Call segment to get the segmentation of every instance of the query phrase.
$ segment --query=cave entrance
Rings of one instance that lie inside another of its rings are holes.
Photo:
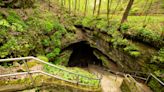
[[[97,58],[93,53],[94,48],[90,47],[89,43],[88,45],[87,42],[83,41],[81,42],[80,42],[73,44],[70,46],[73,50],[73,52],[70,57],[68,64],[69,67],[76,67],[74,66],[79,67],[88,67],[88,65],[92,64],[102,66],[102,61]]]

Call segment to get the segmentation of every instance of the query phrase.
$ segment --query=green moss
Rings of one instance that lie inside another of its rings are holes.
[[[136,57],[142,56],[141,55],[141,53],[137,51],[130,51],[130,55]]]
[[[36,57],[46,62],[50,62],[49,61],[47,57],[42,55],[39,55]]]

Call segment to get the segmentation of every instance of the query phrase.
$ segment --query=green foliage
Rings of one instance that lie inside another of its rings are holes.
[[[138,49],[135,45],[129,45],[125,47],[124,50],[126,52],[127,52],[132,56],[137,57],[141,56],[141,54]]]
[[[88,17],[84,18],[82,21],[82,25],[85,27],[91,27],[91,22],[93,21],[92,18]]]
[[[112,42],[114,47],[116,48],[120,46],[123,47],[125,47],[126,46],[128,42],[127,39],[118,38],[114,38],[110,41]]]
[[[126,31],[130,28],[129,24],[126,22],[125,24],[124,22],[121,26],[121,31],[125,32]]]
[[[63,68],[65,70],[76,73],[82,75],[82,76],[80,76],[79,75],[79,79],[78,76],[74,74],[69,73],[65,71],[60,70],[56,68],[54,68],[50,66],[45,65],[44,68],[45,71],[49,73],[57,75],[65,79],[75,81],[77,80],[77,77],[79,80],[79,82],[82,83],[89,84],[95,86],[97,86],[99,82],[97,81],[99,80],[94,80],[83,77],[81,77],[84,76],[91,78],[98,78],[96,76],[82,69],[78,68],[67,68],[63,66],[59,66],[59,65],[56,67]]]
[[[3,27],[10,27],[10,25],[8,21],[4,19],[0,20],[0,26]]]
[[[51,42],[49,38],[45,39],[43,39],[42,44],[45,46],[49,46]]]
[[[108,26],[108,21],[105,19],[99,19],[101,20],[96,20],[94,25],[96,25],[96,27],[104,31],[106,31]],[[97,22],[96,23],[96,21],[97,21]],[[94,23],[94,22],[93,21],[93,23]]]
[[[138,51],[131,51],[129,52],[131,56],[137,57],[141,56],[141,53]]]
[[[161,77],[164,73],[164,69],[159,70],[161,69],[158,70],[153,73],[158,77]],[[163,79],[164,81],[164,78],[162,78]]]
[[[153,24],[150,25],[145,27],[142,27],[140,23],[137,25],[136,24],[138,23],[133,24],[135,23],[131,24],[131,22],[126,22],[128,23],[124,23],[121,27],[121,32],[127,36],[131,37],[132,38],[142,40],[144,42],[151,44],[156,47],[161,48],[164,43],[163,41],[163,37],[161,36],[162,34],[162,26],[154,25],[155,26],[153,29],[152,25],[153,27]]]
[[[149,87],[155,92],[164,92],[164,88],[158,81],[153,78],[151,78],[148,84]]]
[[[158,53],[158,55],[155,55],[153,58],[151,62],[153,63],[154,62],[158,64],[163,64],[164,62],[164,48],[161,48]]]
[[[7,56],[7,55],[11,53],[10,51],[16,49],[14,48],[17,44],[17,42],[14,38],[10,40],[8,42],[4,44],[2,44],[4,45],[0,47],[0,53],[1,51],[0,56],[2,58],[3,58]]]
[[[137,7],[135,7],[131,9],[130,14],[133,15],[138,15],[136,14],[140,12],[141,13],[143,13],[139,10],[141,9]]]
[[[11,28],[13,31],[24,32],[23,26],[21,24],[13,23],[12,24]]]
[[[141,54],[139,50],[135,45],[131,43],[126,39],[124,39],[122,38],[120,33],[116,32],[115,31],[112,35],[113,37],[111,41],[114,48],[122,48],[124,52],[125,52],[134,57],[139,57]]]
[[[71,50],[67,50],[63,52],[57,57],[56,57],[54,62],[53,63],[57,65],[69,66],[68,65],[69,59],[73,51]]]
[[[27,28],[27,26],[23,20],[21,20],[21,17],[17,14],[15,14],[17,13],[13,11],[9,11],[9,15],[7,16],[7,20],[10,24],[15,25],[16,25],[16,29],[18,26],[18,25],[22,27],[23,28]]]
[[[138,49],[135,45],[131,45],[126,47],[125,46],[124,51],[128,51],[126,52],[131,51],[137,51]]]
[[[40,55],[39,55],[36,57],[46,62],[50,61],[49,60],[46,56]]]
[[[146,38],[142,40],[149,41],[149,40],[156,41],[161,41],[161,36],[158,34],[157,34],[149,29],[143,28],[139,30],[138,31],[138,35],[144,37],[142,38]]]
[[[42,22],[44,26],[43,25],[43,30],[46,30],[44,31],[49,32],[53,30],[54,28],[54,26],[53,21],[46,20]]]
[[[58,54],[59,56],[60,50],[61,52],[60,48],[55,48],[54,50],[46,55],[48,58],[53,58],[57,56]]]

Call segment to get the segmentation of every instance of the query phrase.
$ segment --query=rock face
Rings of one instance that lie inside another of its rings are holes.
[[[156,64],[151,63],[151,58],[152,60],[153,55],[157,54],[158,51],[154,48],[144,43],[138,41],[128,40],[134,45],[138,48],[141,54],[140,56],[136,57],[133,56],[124,51],[121,47],[115,48],[112,43],[107,40],[111,40],[112,38],[111,36],[99,31],[97,33],[96,31],[98,30],[92,30],[84,28],[82,28],[76,27],[79,29],[75,30],[79,33],[81,33],[81,38],[80,38],[72,42],[75,42],[86,41],[91,47],[95,49],[93,52],[97,58],[101,60],[104,66],[112,70],[116,70],[115,69],[119,71],[129,73],[133,71],[139,71],[145,73],[153,72],[159,69],[160,71],[161,69],[161,68],[156,66],[159,66]],[[124,85],[129,85],[135,86],[136,84],[134,83],[133,85],[131,84],[126,84],[127,80],[125,80],[123,84]],[[128,89],[131,91],[124,91],[127,92],[143,92],[141,91],[135,91]],[[73,43],[69,42],[65,44],[66,47],[72,44]],[[156,87],[154,87],[151,85],[150,87],[151,87],[152,89]],[[143,76],[141,73],[141,76],[146,77],[148,76]],[[161,87],[160,85],[159,89]],[[159,84],[158,82],[157,84]],[[161,78],[162,80],[162,77]],[[149,85],[149,82],[148,83]]]
[[[78,29],[77,31],[80,31],[81,35],[82,36],[81,39],[76,39],[79,41],[74,41],[75,43],[81,41],[86,41],[91,47],[96,49],[98,51],[94,51],[94,53],[99,59],[104,60],[104,66],[111,68],[110,63],[115,63],[120,71],[127,71],[125,72],[132,71],[138,71],[149,72],[152,70],[147,66],[150,60],[150,58],[156,51],[156,50],[141,43],[136,43],[134,42],[135,45],[139,47],[140,52],[141,50],[142,56],[138,57],[138,58],[131,56],[127,53],[125,52],[120,48],[114,48],[111,43],[105,40],[108,39],[113,39],[108,35],[104,34],[100,32],[101,33],[95,34],[93,31],[89,30],[82,30]],[[63,45],[68,46],[72,44],[73,43],[69,42]]]

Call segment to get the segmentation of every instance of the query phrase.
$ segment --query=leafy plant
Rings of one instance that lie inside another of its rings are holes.
[[[10,25],[7,20],[3,19],[1,20],[0,21],[0,26],[5,27],[10,27]]]
[[[99,82],[98,80],[88,79],[91,78],[98,78],[96,76],[82,69],[78,68],[65,68],[67,67],[57,65],[57,67],[61,68],[68,71],[76,73],[81,75],[83,76],[78,76],[75,74],[69,73],[65,71],[55,68],[51,67],[52,66],[45,65],[44,68],[45,71],[52,74],[56,75],[68,80],[77,81],[78,78],[79,80],[79,82],[82,83],[89,84],[95,86],[97,86]],[[81,77],[84,76],[88,77],[90,78]]]
[[[158,55],[155,55],[152,60],[152,62],[158,63],[158,64],[162,63],[163,65],[164,61],[164,48],[161,48],[158,53]]]
[[[17,13],[13,11],[9,11],[9,15],[7,17],[7,21],[11,24],[15,23],[15,24],[19,25],[18,24],[22,26],[23,28],[27,28],[27,25],[25,23],[18,14],[15,14]]]

